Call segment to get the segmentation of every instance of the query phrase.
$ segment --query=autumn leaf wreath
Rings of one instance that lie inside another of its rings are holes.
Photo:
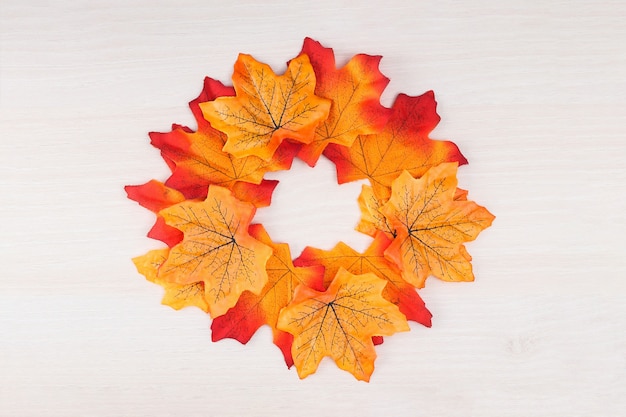
[[[289,368],[294,364],[301,379],[315,372],[322,358],[330,355],[338,366],[361,380],[370,381],[376,355],[374,345],[382,342],[382,337],[409,330],[407,319],[431,327],[431,315],[417,292],[431,275],[446,281],[473,281],[471,258],[464,245],[492,223],[494,216],[484,208],[467,199],[467,191],[457,188],[456,167],[468,163],[454,143],[428,138],[439,120],[432,91],[419,96],[398,95],[390,109],[380,105],[380,96],[389,81],[379,70],[380,56],[358,54],[337,70],[333,50],[307,37],[300,54],[290,61],[284,75],[276,75],[269,66],[241,53],[234,66],[233,88],[206,77],[201,95],[190,103],[198,130],[174,124],[170,133],[150,133],[151,144],[159,149],[172,174],[164,183],[152,180],[142,185],[125,187],[128,197],[156,214],[156,222],[147,235],[168,245],[132,260],[141,274],[166,290],[162,303],[177,309],[192,305],[210,314],[213,342],[230,337],[245,344],[262,324],[269,326]],[[358,200],[362,216],[356,228],[374,239],[362,254],[340,241],[331,251],[308,247],[294,260],[286,243],[274,242],[261,224],[252,224],[256,208],[269,206],[277,181],[263,179],[266,172],[290,169],[295,156],[314,166],[322,154],[336,164],[338,183],[369,179]]]

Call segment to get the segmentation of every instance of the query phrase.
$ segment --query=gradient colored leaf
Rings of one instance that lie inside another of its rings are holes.
[[[185,200],[185,196],[177,190],[171,188],[156,180],[152,180],[144,184],[135,186],[125,186],[125,190],[129,199],[138,202],[140,205],[157,214],[157,218],[154,225],[148,233],[148,237],[161,241],[172,247],[180,242],[183,238],[183,234],[177,229],[166,224],[158,212],[166,208],[179,203]]]
[[[462,193],[457,193],[456,163],[444,163],[429,170],[419,179],[414,179],[408,171],[403,172],[397,180],[393,182],[391,198],[380,210],[394,226],[397,236],[384,254],[401,267],[403,279],[419,288],[423,287],[426,279],[431,274],[445,281],[470,281],[474,279],[469,255],[462,243],[474,240],[481,231],[491,225],[494,217],[488,210],[471,201],[463,200]],[[455,196],[461,195],[460,200],[454,200]]]
[[[211,327],[212,331],[212,340],[216,341],[226,338],[234,338],[245,345],[261,325],[267,324],[271,327],[274,337],[274,343],[282,350],[288,368],[293,364],[291,353],[292,336],[275,328],[280,310],[292,300],[295,287],[299,285],[303,285],[323,291],[323,276],[324,270],[322,266],[300,267],[295,267],[292,262],[291,253],[287,244],[272,242],[263,225],[250,225],[249,232],[256,239],[272,248],[274,252],[267,262],[268,281],[264,287],[258,295],[247,291],[241,295],[236,305],[225,314],[214,319]]]
[[[273,192],[280,181],[274,180],[264,180],[260,184],[256,184],[240,181],[235,182],[231,190],[236,198],[243,201],[252,203],[256,208],[266,207],[270,206]]]
[[[142,206],[155,213],[173,205],[181,202],[185,200],[185,196],[177,190],[173,189],[158,181],[154,180],[151,180],[144,184],[136,186],[125,186],[124,188],[127,194],[128,198],[139,203]]]
[[[310,143],[303,146],[298,155],[302,159],[310,166],[314,166],[329,142],[350,147],[358,135],[378,133],[385,125],[390,115],[391,111],[380,104],[380,97],[389,80],[379,70],[380,56],[371,56],[363,54],[356,55],[341,69],[336,68],[334,54],[332,48],[325,48],[318,42],[306,37],[301,54],[308,55],[316,77],[315,95],[332,100],[330,111],[327,119],[318,126],[315,132],[315,139]]]
[[[147,280],[161,286],[166,290],[162,300],[162,304],[167,305],[177,310],[190,306],[198,307],[205,312],[208,312],[208,305],[204,296],[204,282],[196,282],[189,284],[181,284],[171,283],[158,277],[158,270],[168,257],[170,249],[159,249],[150,251],[144,255],[132,259],[139,273],[145,276]]]
[[[185,201],[185,196],[180,192],[156,180],[152,180],[147,183],[136,186],[126,186],[125,189],[129,199],[136,201],[142,206],[147,208],[157,215],[157,220],[147,236],[165,242],[170,248],[182,241],[184,235],[179,230],[168,225],[164,221],[162,217],[158,215],[159,211],[170,206]],[[239,200],[252,203],[256,207],[265,207],[270,205],[273,191],[279,182],[275,180],[263,180],[259,185],[245,182],[235,182],[232,187],[233,195]],[[202,199],[206,199],[206,190],[203,195]]]
[[[398,95],[392,108],[392,114],[387,124],[380,133],[372,135],[360,135],[350,148],[333,144],[329,144],[323,154],[336,164],[338,181],[340,184],[361,179],[369,179],[376,196],[381,199],[389,197],[391,184],[405,169],[416,177],[423,175],[429,168],[444,162],[457,162],[462,165],[468,162],[453,142],[429,139],[429,135],[441,119],[436,112],[436,104],[433,93],[430,91],[420,96],[412,97],[402,94]]]
[[[324,282],[327,287],[337,273],[342,268],[353,274],[359,275],[369,273],[373,273],[378,277],[387,281],[382,297],[398,306],[400,310],[408,320],[412,320],[430,328],[432,315],[428,310],[413,286],[402,278],[399,268],[391,261],[385,258],[384,252],[391,242],[384,234],[379,233],[364,253],[359,253],[341,241],[330,251],[309,247],[305,248],[300,256],[294,261],[295,265],[302,266],[323,265],[325,269],[324,276]]]
[[[388,336],[400,331],[409,331],[409,326],[404,316],[395,305],[384,299],[381,294],[387,282],[371,273],[360,275],[355,275],[341,268],[325,292],[320,292],[305,286],[297,286],[293,301],[281,311],[278,320],[278,328],[292,334],[294,338],[292,349],[293,360],[301,379],[316,371],[322,358],[326,356],[333,358],[338,367],[351,373],[359,380],[368,381],[373,371],[376,354],[372,340],[372,336]]]
[[[268,187],[275,188],[275,183],[269,185],[262,181],[266,172],[289,169],[294,157],[298,150],[298,144],[284,143],[276,152],[272,161],[265,161],[255,156],[239,158],[222,151],[226,141],[226,135],[212,127],[203,117],[199,107],[201,103],[221,97],[234,95],[234,89],[223,85],[218,81],[206,77],[203,89],[199,97],[189,103],[199,128],[195,132],[188,127],[177,125],[172,125],[172,131],[164,133],[151,132],[150,136],[153,146],[161,150],[162,155],[172,170],[172,174],[165,184],[182,192],[187,199],[205,198],[210,184],[218,185],[233,190],[243,185],[249,192],[253,191],[253,186],[246,183],[259,184],[258,194],[266,195]],[[254,202],[258,200],[252,192],[246,201]],[[269,199],[265,198],[266,205],[269,205]]]
[[[275,75],[269,66],[257,61],[249,55],[240,54],[234,68],[233,83],[237,97],[221,97],[209,102],[200,104],[204,117],[217,129],[229,136],[223,150],[239,158],[254,155],[269,161],[285,138],[308,144],[313,140],[316,127],[328,116],[331,101],[318,97],[314,94],[315,84],[315,76],[307,55],[302,55],[291,61],[284,75],[280,76]]]
[[[159,278],[178,284],[190,284],[204,281],[205,289],[205,297],[212,317],[220,316],[235,304],[241,293],[246,290],[259,294],[268,279],[265,266],[272,253],[271,248],[248,235],[248,227],[255,211],[253,204],[237,200],[228,189],[216,186],[211,186],[206,200],[201,202],[186,201],[165,209],[159,213],[167,224],[184,232],[184,240],[172,248],[168,258],[159,270]]]
[[[234,89],[207,77],[200,95],[188,104],[198,124],[198,131],[194,132],[188,127],[173,125],[173,131],[166,133],[150,132],[153,145],[161,150],[161,154],[173,173],[164,184],[154,180],[142,185],[125,187],[128,197],[143,206],[156,213],[162,209],[186,200],[206,199],[210,183],[230,188],[237,199],[250,202],[257,207],[269,206],[273,191],[278,182],[273,180],[264,180],[263,175],[269,171],[288,169],[298,149],[297,145],[286,143],[276,152],[274,161],[267,162],[255,157],[238,159],[221,151],[226,139],[225,135],[211,127],[203,117],[199,107],[199,103],[221,96],[234,94]],[[181,241],[184,236],[181,232],[165,223],[162,217],[157,216],[156,222],[148,234],[149,237],[160,240],[172,247]]]

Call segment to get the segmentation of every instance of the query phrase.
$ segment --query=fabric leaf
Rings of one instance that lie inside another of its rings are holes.
[[[151,144],[158,148],[172,170],[172,174],[165,184],[182,192],[187,199],[206,198],[209,183],[234,190],[241,182],[263,185],[262,180],[266,172],[290,169],[294,157],[299,148],[296,144],[286,143],[278,149],[271,161],[265,161],[255,156],[236,158],[222,150],[226,142],[226,135],[212,127],[202,115],[199,104],[225,96],[232,96],[235,92],[232,87],[226,87],[218,81],[206,77],[204,87],[198,98],[192,100],[189,104],[198,126],[196,131],[184,126],[174,124],[171,131],[166,133],[150,132]],[[267,189],[261,188],[259,193],[264,193]]]
[[[387,199],[380,200],[375,194],[372,187],[367,185],[363,185],[362,190],[357,200],[361,213],[361,218],[355,229],[363,233],[374,237],[380,232],[384,233],[390,238],[395,237],[395,230],[384,215],[380,211],[381,207],[386,203]]]
[[[462,243],[474,240],[481,231],[491,225],[494,217],[488,210],[471,201],[453,199],[457,195],[456,163],[445,163],[431,169],[419,179],[415,179],[406,171],[392,184],[392,196],[380,210],[395,227],[397,236],[384,254],[401,267],[404,279],[418,288],[423,287],[426,279],[430,274],[447,281],[470,281],[474,279],[469,255]]]
[[[258,294],[266,283],[268,278],[265,268],[266,263],[272,253],[272,249],[248,235],[248,227],[256,209],[252,204],[237,200],[228,189],[211,185],[206,200],[201,202],[187,201],[165,209],[160,212],[167,224],[184,232],[184,240],[172,248],[169,257],[159,270],[159,277],[169,282],[180,284],[189,284],[197,282],[204,282],[206,300],[212,317],[220,316],[236,303],[241,293],[246,290]]]
[[[350,147],[358,135],[378,133],[384,126],[390,115],[390,110],[380,105],[380,96],[390,80],[379,71],[380,56],[371,56],[363,54],[356,55],[341,69],[336,68],[334,54],[332,48],[325,48],[318,42],[306,37],[301,54],[308,55],[316,77],[315,95],[332,100],[328,118],[319,125],[315,132],[315,139],[310,143],[303,146],[298,155],[302,159],[308,164],[314,166],[328,143],[332,143]]]
[[[441,119],[436,112],[436,104],[433,93],[430,91],[420,96],[413,97],[402,94],[398,95],[392,108],[392,115],[383,130],[377,134],[359,136],[350,148],[332,144],[328,145],[323,154],[336,164],[338,181],[340,184],[361,179],[369,179],[376,196],[381,199],[389,197],[391,184],[405,169],[415,177],[423,175],[429,168],[444,162],[457,162],[462,165],[468,162],[453,142],[429,139],[429,135]]]
[[[409,326],[404,316],[395,305],[384,299],[381,294],[387,282],[372,274],[354,275],[341,268],[325,293],[303,286],[297,287],[292,302],[281,311],[278,321],[278,328],[294,335],[292,354],[300,378],[304,378],[316,371],[322,358],[326,356],[333,358],[338,367],[351,373],[359,380],[369,381],[374,368],[374,361],[376,357],[372,336],[388,336],[400,331],[409,331]]]
[[[400,310],[408,320],[412,320],[430,328],[432,315],[428,310],[413,286],[403,279],[397,266],[384,256],[384,252],[391,242],[384,234],[378,233],[374,240],[364,253],[359,253],[343,242],[339,242],[332,250],[328,251],[310,247],[306,247],[300,256],[293,263],[300,266],[323,265],[325,269],[324,274],[324,282],[327,287],[341,268],[357,275],[368,273],[373,273],[378,277],[387,281],[382,297],[398,306]]]
[[[212,340],[216,341],[226,338],[233,338],[244,344],[247,343],[260,326],[266,324],[270,326],[274,335],[274,343],[281,349],[288,367],[293,365],[291,354],[292,336],[277,329],[276,324],[280,310],[289,304],[292,299],[295,286],[302,285],[323,291],[323,276],[324,270],[322,266],[294,267],[288,244],[272,242],[262,225],[251,225],[248,232],[256,239],[272,248],[274,252],[267,262],[268,281],[264,287],[258,295],[246,291],[240,297],[236,305],[225,314],[214,319],[211,327],[212,331]]]
[[[363,185],[362,190],[358,198],[358,202],[361,213],[361,218],[355,229],[365,234],[375,237],[378,233],[383,232],[388,238],[392,239],[396,237],[396,232],[393,226],[380,210],[389,199],[380,199],[375,195],[372,187],[367,185]],[[454,200],[467,200],[468,191],[457,188],[455,193]]]
[[[239,182],[260,184],[266,172],[285,170],[290,168],[294,157],[298,149],[297,144],[285,143],[275,154],[275,158],[270,161],[265,161],[255,156],[237,158],[222,151],[226,139],[225,135],[209,126],[203,128],[197,132],[193,132],[181,126],[173,125],[171,132],[161,133],[154,132],[150,133],[153,145],[161,150],[163,155],[176,163],[171,177],[166,181],[166,185],[181,191],[189,199],[206,197],[208,185],[218,185],[232,190]]]
[[[125,190],[129,199],[136,201],[142,206],[157,214],[157,219],[154,225],[148,233],[148,237],[161,241],[172,247],[180,242],[184,235],[177,229],[166,224],[163,218],[158,215],[159,211],[185,200],[185,196],[177,190],[171,188],[156,180],[152,180],[144,184],[135,186],[125,186]]]
[[[266,161],[271,159],[275,151],[284,139],[289,139],[308,144],[313,140],[316,127],[328,116],[331,101],[318,97],[314,94],[315,84],[315,76],[307,55],[302,55],[290,62],[284,75],[280,76],[275,75],[270,67],[245,54],[240,54],[234,68],[233,83],[237,97],[220,97],[213,101],[199,104],[204,116],[214,127],[229,136],[223,150],[237,157],[255,155]]]
[[[161,304],[167,305],[177,310],[190,306],[198,307],[205,312],[208,312],[208,305],[204,296],[204,283],[200,281],[189,284],[178,284],[169,282],[158,277],[158,270],[168,257],[169,249],[160,249],[150,251],[145,255],[134,258],[133,261],[139,273],[145,276],[148,281],[155,283],[161,286],[166,290]]]

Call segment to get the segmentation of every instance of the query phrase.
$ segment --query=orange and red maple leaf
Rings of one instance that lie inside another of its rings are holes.
[[[331,143],[350,147],[358,135],[371,134],[379,132],[385,124],[391,112],[380,104],[380,95],[390,80],[380,72],[378,67],[381,57],[359,54],[353,57],[344,67],[337,69],[333,50],[322,46],[319,42],[306,37],[301,54],[308,56],[316,76],[315,95],[332,100],[328,117],[316,128],[314,141],[302,146],[298,156],[311,166],[314,166],[327,145]]]
[[[421,176],[430,168],[446,162],[468,163],[454,143],[447,141],[433,140],[428,136],[441,119],[436,112],[436,104],[433,92],[428,92],[420,96],[412,97],[402,94],[398,95],[392,107],[392,113],[381,133],[359,136],[350,148],[334,144],[329,144],[323,154],[336,164],[338,182],[343,183],[368,178],[378,199],[388,198],[392,182],[405,170],[415,177]]]
[[[156,222],[148,233],[148,237],[164,242],[170,247],[174,246],[182,240],[183,236],[181,231],[166,224],[162,216],[158,215],[158,211],[179,203],[185,201],[185,196],[177,190],[173,189],[158,181],[151,180],[145,184],[134,186],[126,186],[125,189],[129,199],[136,201],[142,206],[157,214]]]
[[[224,133],[214,128],[204,118],[200,109],[200,104],[222,97],[234,95],[234,89],[223,85],[217,81],[207,78],[202,91],[198,98],[190,102],[190,107],[198,125],[197,132],[185,126],[173,125],[172,131],[164,133],[152,132],[150,136],[153,146],[158,148],[172,170],[172,174],[165,184],[180,191],[189,199],[206,197],[208,185],[213,184],[228,188],[234,191],[238,187],[254,188],[254,184],[260,184],[258,193],[266,194],[269,188],[275,187],[275,182],[268,182],[262,179],[266,172],[289,169],[293,159],[298,150],[297,144],[286,143],[278,149],[270,162],[255,156],[238,158],[223,151],[227,138]]]

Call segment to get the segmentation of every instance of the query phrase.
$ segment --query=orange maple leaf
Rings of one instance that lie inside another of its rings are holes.
[[[363,185],[362,190],[357,200],[361,213],[361,218],[355,229],[363,233],[374,237],[380,232],[385,233],[388,238],[394,238],[396,233],[394,228],[380,211],[382,207],[389,199],[379,199],[375,194],[372,187],[367,185]]]
[[[358,198],[358,202],[361,213],[361,218],[355,229],[365,234],[375,237],[378,233],[382,232],[390,239],[395,238],[396,232],[393,226],[380,210],[388,200],[388,198],[380,200],[375,195],[372,187],[367,185],[363,185],[362,190]],[[455,193],[454,200],[467,200],[467,191],[462,189],[457,188]]]
[[[200,104],[221,97],[234,95],[233,87],[226,87],[218,81],[206,77],[201,95],[189,103],[199,128],[195,131],[187,127],[174,124],[171,131],[166,133],[150,132],[151,144],[161,150],[161,154],[172,170],[172,174],[166,182],[168,186],[180,191],[189,199],[206,198],[208,185],[213,184],[228,188],[236,192],[237,187],[246,187],[249,191],[256,187],[252,184],[259,184],[257,192],[267,198],[261,202],[268,206],[271,192],[277,183],[264,181],[263,177],[266,172],[289,169],[295,155],[299,149],[296,144],[286,143],[276,151],[272,160],[265,161],[255,156],[239,158],[222,151],[227,139],[225,134],[213,128],[203,117],[200,108]],[[254,199],[249,201],[259,205]],[[255,191],[249,195],[254,197]]]
[[[221,97],[209,102],[200,104],[204,117],[217,129],[229,136],[223,150],[237,157],[255,155],[264,160],[270,160],[278,147],[284,139],[289,139],[308,144],[313,140],[316,127],[328,116],[331,101],[315,96],[315,76],[307,55],[301,55],[290,62],[284,75],[280,76],[275,75],[269,66],[257,61],[247,54],[240,54],[234,66],[233,83],[237,97]]]
[[[183,241],[172,248],[168,258],[159,270],[158,277],[169,282],[180,284],[189,284],[197,282],[205,282],[205,296],[212,318],[223,314],[236,303],[241,293],[246,290],[258,294],[266,283],[268,278],[265,268],[266,263],[272,253],[271,248],[248,235],[248,227],[255,211],[253,204],[237,200],[228,189],[216,186],[210,186],[205,202],[186,201],[165,209],[159,213],[167,224],[180,230],[184,233]]]
[[[167,305],[177,310],[190,306],[194,306],[199,308],[205,312],[208,312],[208,304],[205,298],[204,282],[195,282],[188,284],[179,284],[166,281],[158,276],[158,270],[168,257],[170,250],[168,248],[149,251],[144,255],[132,259],[139,273],[145,276],[147,280],[161,286],[166,290],[161,304]]]
[[[444,162],[457,162],[462,165],[468,162],[453,142],[429,139],[429,135],[441,118],[436,114],[436,104],[433,93],[430,91],[420,96],[412,97],[402,94],[398,95],[392,108],[392,114],[383,130],[377,134],[359,136],[350,148],[329,143],[323,154],[336,164],[338,181],[340,184],[361,179],[369,179],[377,199],[389,198],[391,184],[405,169],[416,177],[421,176],[431,167]]]
[[[490,226],[495,217],[486,209],[473,202],[464,200],[465,194],[457,191],[457,163],[444,163],[427,171],[420,179],[414,179],[409,172],[405,171],[393,182],[391,198],[380,210],[394,226],[397,236],[384,253],[402,269],[402,274],[405,280],[419,288],[423,287],[426,279],[430,274],[447,281],[470,281],[474,279],[469,255],[462,243],[474,240],[481,231]]]
[[[373,274],[354,275],[341,268],[325,293],[303,286],[297,287],[292,302],[280,312],[277,328],[293,334],[292,356],[300,378],[304,378],[316,371],[323,357],[328,356],[333,358],[338,367],[351,373],[359,380],[368,381],[373,371],[376,354],[372,340],[372,336],[388,336],[400,331],[408,331],[409,327],[405,317],[396,306],[383,298],[381,294],[387,282]]]
[[[323,265],[325,269],[324,274],[324,285],[328,286],[339,270],[342,268],[353,274],[358,275],[368,273],[373,273],[378,277],[388,281],[382,295],[387,300],[398,306],[407,319],[417,322],[430,328],[432,315],[428,310],[413,286],[403,279],[397,266],[391,261],[385,258],[384,252],[391,242],[384,234],[379,233],[364,253],[359,253],[341,241],[331,250],[327,251],[311,247],[306,247],[298,258],[294,261],[294,265],[303,266]]]
[[[266,268],[268,275],[267,283],[258,295],[247,291],[241,295],[236,305],[225,314],[214,319],[211,327],[212,331],[212,340],[216,341],[226,338],[234,338],[245,345],[260,326],[266,324],[271,327],[274,337],[274,343],[281,349],[288,367],[293,365],[291,353],[292,336],[276,328],[276,324],[280,310],[289,304],[293,297],[293,293],[296,286],[303,285],[323,291],[323,276],[324,270],[323,266],[295,267],[292,262],[288,244],[272,242],[262,225],[250,225],[249,232],[256,239],[272,248],[274,252],[268,261]]]
[[[355,55],[342,69],[336,69],[334,54],[332,48],[325,48],[318,42],[306,37],[301,54],[308,55],[316,77],[315,95],[332,100],[329,117],[316,128],[314,140],[309,144],[303,146],[298,156],[311,166],[314,166],[328,143],[333,143],[350,147],[358,135],[377,133],[383,128],[390,115],[390,110],[380,105],[380,96],[390,80],[379,71],[379,63],[382,56],[371,56],[363,54]]]

